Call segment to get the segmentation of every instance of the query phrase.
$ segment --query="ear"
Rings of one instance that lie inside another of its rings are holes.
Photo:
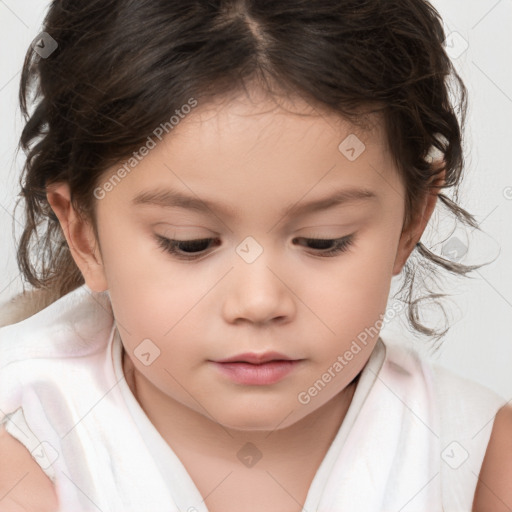
[[[81,272],[87,285],[91,290],[100,292],[109,289],[100,252],[97,246],[98,244],[91,224],[80,217],[71,204],[69,185],[64,182],[59,182],[47,186],[47,200],[58,219],[74,260]]]
[[[402,232],[393,269],[393,276],[399,274],[409,257],[412,251],[420,239],[431,217],[437,202],[439,190],[430,188],[427,192],[423,200],[419,206],[414,217],[404,229]],[[443,171],[435,176],[430,186],[439,187],[445,183],[445,177],[446,173],[443,166]],[[437,168],[444,165],[443,161],[437,163]]]

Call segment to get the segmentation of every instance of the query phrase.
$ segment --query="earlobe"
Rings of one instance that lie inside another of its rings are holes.
[[[400,274],[405,264],[413,250],[417,242],[413,244],[414,238],[406,231],[402,232],[402,233],[397,251],[392,274],[394,276]]]
[[[47,200],[58,219],[73,258],[80,270],[88,287],[94,291],[104,291],[108,289],[103,263],[94,232],[90,223],[81,218],[72,206],[69,185],[64,182],[47,185]]]
[[[433,198],[432,193],[428,193],[428,198],[426,203],[424,202],[421,209],[416,215],[414,219],[410,221],[408,226],[404,228],[401,234],[394,265],[393,271],[393,275],[397,275],[400,274],[415,247],[418,243],[428,222],[429,219],[435,205],[435,197]]]
[[[439,193],[438,189],[445,181],[445,169],[439,175],[435,177],[431,186],[436,188],[429,188],[414,219],[410,222],[408,227],[403,230],[398,247],[393,270],[393,276],[400,274],[401,271],[413,250],[420,240],[434,211],[437,201]],[[443,165],[439,161],[436,165]]]

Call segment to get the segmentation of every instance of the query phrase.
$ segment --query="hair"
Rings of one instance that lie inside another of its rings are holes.
[[[458,190],[464,170],[463,137],[467,106],[467,91],[445,50],[445,35],[439,13],[427,0],[192,0],[185,2],[174,0],[53,0],[43,23],[43,29],[59,44],[46,59],[29,47],[25,57],[19,89],[20,108],[26,122],[17,149],[23,148],[26,158],[20,179],[21,196],[25,201],[26,222],[17,249],[17,262],[22,275],[35,289],[45,289],[51,302],[84,284],[84,279],[71,254],[57,218],[46,199],[47,185],[58,182],[68,182],[73,206],[81,218],[89,220],[98,235],[94,191],[107,170],[139,149],[153,132],[193,97],[201,104],[244,90],[248,84],[256,84],[271,96],[299,96],[318,108],[341,116],[357,127],[367,128],[370,114],[379,114],[383,120],[388,146],[406,189],[404,229],[418,213],[420,200],[435,187],[441,203],[461,222],[479,230],[474,217],[458,205]],[[438,266],[453,275],[464,275],[483,265],[468,266],[440,257],[419,241],[402,270],[403,282],[398,294],[408,308],[408,322],[416,332],[440,340],[450,327],[440,331],[422,324],[419,313],[421,302],[447,296],[436,292],[415,298],[415,284],[437,274]],[[442,155],[442,169],[431,161],[432,150]],[[37,237],[35,258],[41,269],[33,265],[30,244]],[[443,168],[446,174],[443,185],[431,185]],[[440,189],[452,189],[452,200]],[[29,115],[27,104],[35,106]],[[455,89],[455,102],[449,98]],[[43,226],[41,239],[36,233]]]

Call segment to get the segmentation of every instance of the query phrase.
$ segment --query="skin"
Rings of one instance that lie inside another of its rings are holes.
[[[507,404],[499,410],[496,416],[488,445],[479,476],[473,504],[472,512],[510,512],[512,508],[512,434],[512,406]]]
[[[312,480],[344,418],[356,387],[351,383],[365,365],[379,336],[368,338],[366,346],[307,404],[298,402],[299,394],[310,388],[364,330],[375,325],[385,313],[392,277],[399,274],[430,219],[438,197],[435,191],[424,196],[410,225],[403,227],[405,190],[388,150],[379,118],[371,130],[357,130],[345,121],[297,99],[285,111],[255,89],[249,94],[197,107],[125,177],[97,203],[99,237],[98,241],[89,222],[79,217],[70,203],[69,187],[63,182],[48,187],[48,199],[59,220],[72,254],[88,286],[95,291],[109,290],[112,306],[125,351],[123,365],[128,384],[152,423],[180,458],[212,511],[245,510],[300,510]],[[262,352],[273,349],[303,362],[281,382],[266,386],[240,386],[219,373],[211,361],[246,352]],[[152,187],[175,190],[234,210],[234,215],[215,210],[204,213],[178,207],[134,206],[129,203],[137,193]],[[376,199],[359,201],[301,216],[282,217],[283,207],[321,198],[336,190],[362,186],[375,192]],[[186,240],[213,238],[219,240],[194,261],[185,261],[163,251],[154,236]],[[346,252],[326,258],[305,243],[304,238],[335,239],[353,234],[355,239]],[[349,134],[355,134],[367,147],[355,161],[349,161],[337,147]],[[253,263],[247,263],[236,252],[237,247],[249,235],[264,251]],[[254,467],[245,468],[236,455],[246,442],[254,443],[263,457]],[[144,338],[161,352],[149,366],[144,365],[133,353]],[[122,163],[104,174],[103,187]]]
[[[8,434],[3,427],[0,427],[0,468],[0,512],[54,512],[58,510],[58,501],[54,487],[51,481],[32,457],[30,453],[23,444]],[[8,460],[8,464],[3,463]]]

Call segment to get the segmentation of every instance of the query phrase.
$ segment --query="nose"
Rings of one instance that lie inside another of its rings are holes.
[[[235,263],[235,267],[231,272],[225,285],[227,290],[224,296],[223,313],[226,320],[231,323],[247,322],[256,324],[283,323],[291,321],[296,312],[296,301],[289,272],[281,272],[274,259],[270,258],[268,251],[264,251],[254,262],[248,263],[241,259]]]

